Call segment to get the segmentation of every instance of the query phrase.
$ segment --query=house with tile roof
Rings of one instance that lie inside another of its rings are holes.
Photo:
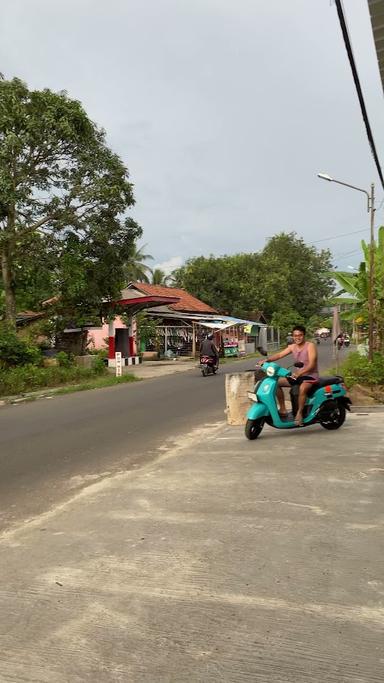
[[[182,289],[173,287],[169,287],[161,285],[153,285],[148,283],[138,282],[133,282],[128,285],[127,290],[134,291],[138,291],[147,296],[160,296],[165,297],[170,296],[177,297],[178,301],[167,306],[168,312],[179,312],[192,314],[196,313],[217,315],[218,311],[213,308]]]
[[[183,356],[194,356],[199,343],[199,339],[206,330],[201,327],[201,320],[214,320],[218,314],[216,310],[181,288],[170,287],[140,282],[131,282],[124,293],[139,293],[144,296],[177,297],[177,301],[152,308],[146,315],[157,322],[157,330],[158,336],[156,342],[147,341],[145,345],[141,343],[141,353],[154,353],[158,347],[161,354]]]
[[[157,285],[141,282],[131,282],[121,291],[120,300],[114,303],[127,312],[124,320],[118,315],[98,330],[89,330],[89,340],[94,343],[95,348],[102,348],[108,337],[109,357],[109,365],[114,367],[116,351],[121,352],[125,365],[139,363],[139,353],[144,358],[163,356],[196,356],[202,339],[210,332],[214,333],[216,345],[222,348],[224,355],[233,355],[228,352],[236,346],[236,355],[254,351],[262,330],[267,334],[267,326],[265,322],[244,320],[220,314],[217,310],[180,288]],[[136,322],[136,314],[141,310],[149,320],[156,323],[156,330],[151,337],[140,340]],[[246,333],[246,326],[254,328],[251,333]]]

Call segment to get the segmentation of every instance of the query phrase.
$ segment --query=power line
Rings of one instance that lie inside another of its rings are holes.
[[[341,260],[345,260],[344,259],[359,253],[361,253],[361,249],[358,249],[345,253],[344,252],[339,254],[333,255],[333,259]]]
[[[373,156],[383,189],[384,189],[384,180],[371,128],[368,117],[363,95],[357,70],[347,26],[342,4],[342,0],[335,0],[340,24],[346,48],[358,97],[363,118],[371,151]]]
[[[363,228],[365,229],[360,229],[355,231],[349,232],[334,236],[320,239],[321,240],[312,241],[311,244],[318,244],[316,243],[324,242],[337,239],[343,237],[360,233],[369,231],[370,228]]]

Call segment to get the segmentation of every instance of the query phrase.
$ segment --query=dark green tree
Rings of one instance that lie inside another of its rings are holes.
[[[252,313],[262,310],[269,319],[274,315],[288,311],[294,314],[301,320],[305,320],[321,309],[324,300],[329,297],[333,287],[324,273],[330,267],[330,254],[327,250],[319,252],[292,233],[282,233],[271,238],[262,252],[218,257],[199,257],[188,260],[184,266],[174,272],[174,276],[177,284],[220,311],[233,315],[252,317]]]
[[[331,265],[331,254],[329,250],[318,250],[314,247],[306,244],[303,239],[298,237],[294,232],[288,233],[283,232],[271,238],[261,253],[261,259],[266,267],[269,263],[275,274],[280,273],[284,280],[284,286],[280,294],[283,306],[290,305],[302,318],[306,320],[318,312],[333,290],[333,286],[326,274]]]
[[[105,133],[90,120],[79,102],[69,99],[65,92],[55,93],[49,90],[30,91],[20,79],[4,80],[0,81],[0,257],[5,319],[10,326],[15,326],[16,306],[25,302],[32,306],[49,290],[74,310],[93,306],[98,298],[108,299],[117,295],[123,282],[123,264],[133,252],[135,240],[142,234],[136,223],[124,214],[135,202],[125,166],[116,154],[109,150],[105,142]]]

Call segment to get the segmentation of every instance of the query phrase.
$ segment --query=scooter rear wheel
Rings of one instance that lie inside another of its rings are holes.
[[[322,427],[328,430],[335,430],[341,427],[345,421],[346,415],[346,410],[344,404],[338,403],[337,407],[331,412],[329,418],[320,422]]]
[[[263,429],[264,423],[264,417],[259,419],[255,420],[248,419],[245,426],[245,434],[248,439],[251,440],[257,439]]]

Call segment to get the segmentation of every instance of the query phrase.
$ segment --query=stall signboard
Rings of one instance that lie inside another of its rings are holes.
[[[239,349],[238,342],[224,341],[224,355],[225,357],[234,356],[238,356],[239,354]]]

